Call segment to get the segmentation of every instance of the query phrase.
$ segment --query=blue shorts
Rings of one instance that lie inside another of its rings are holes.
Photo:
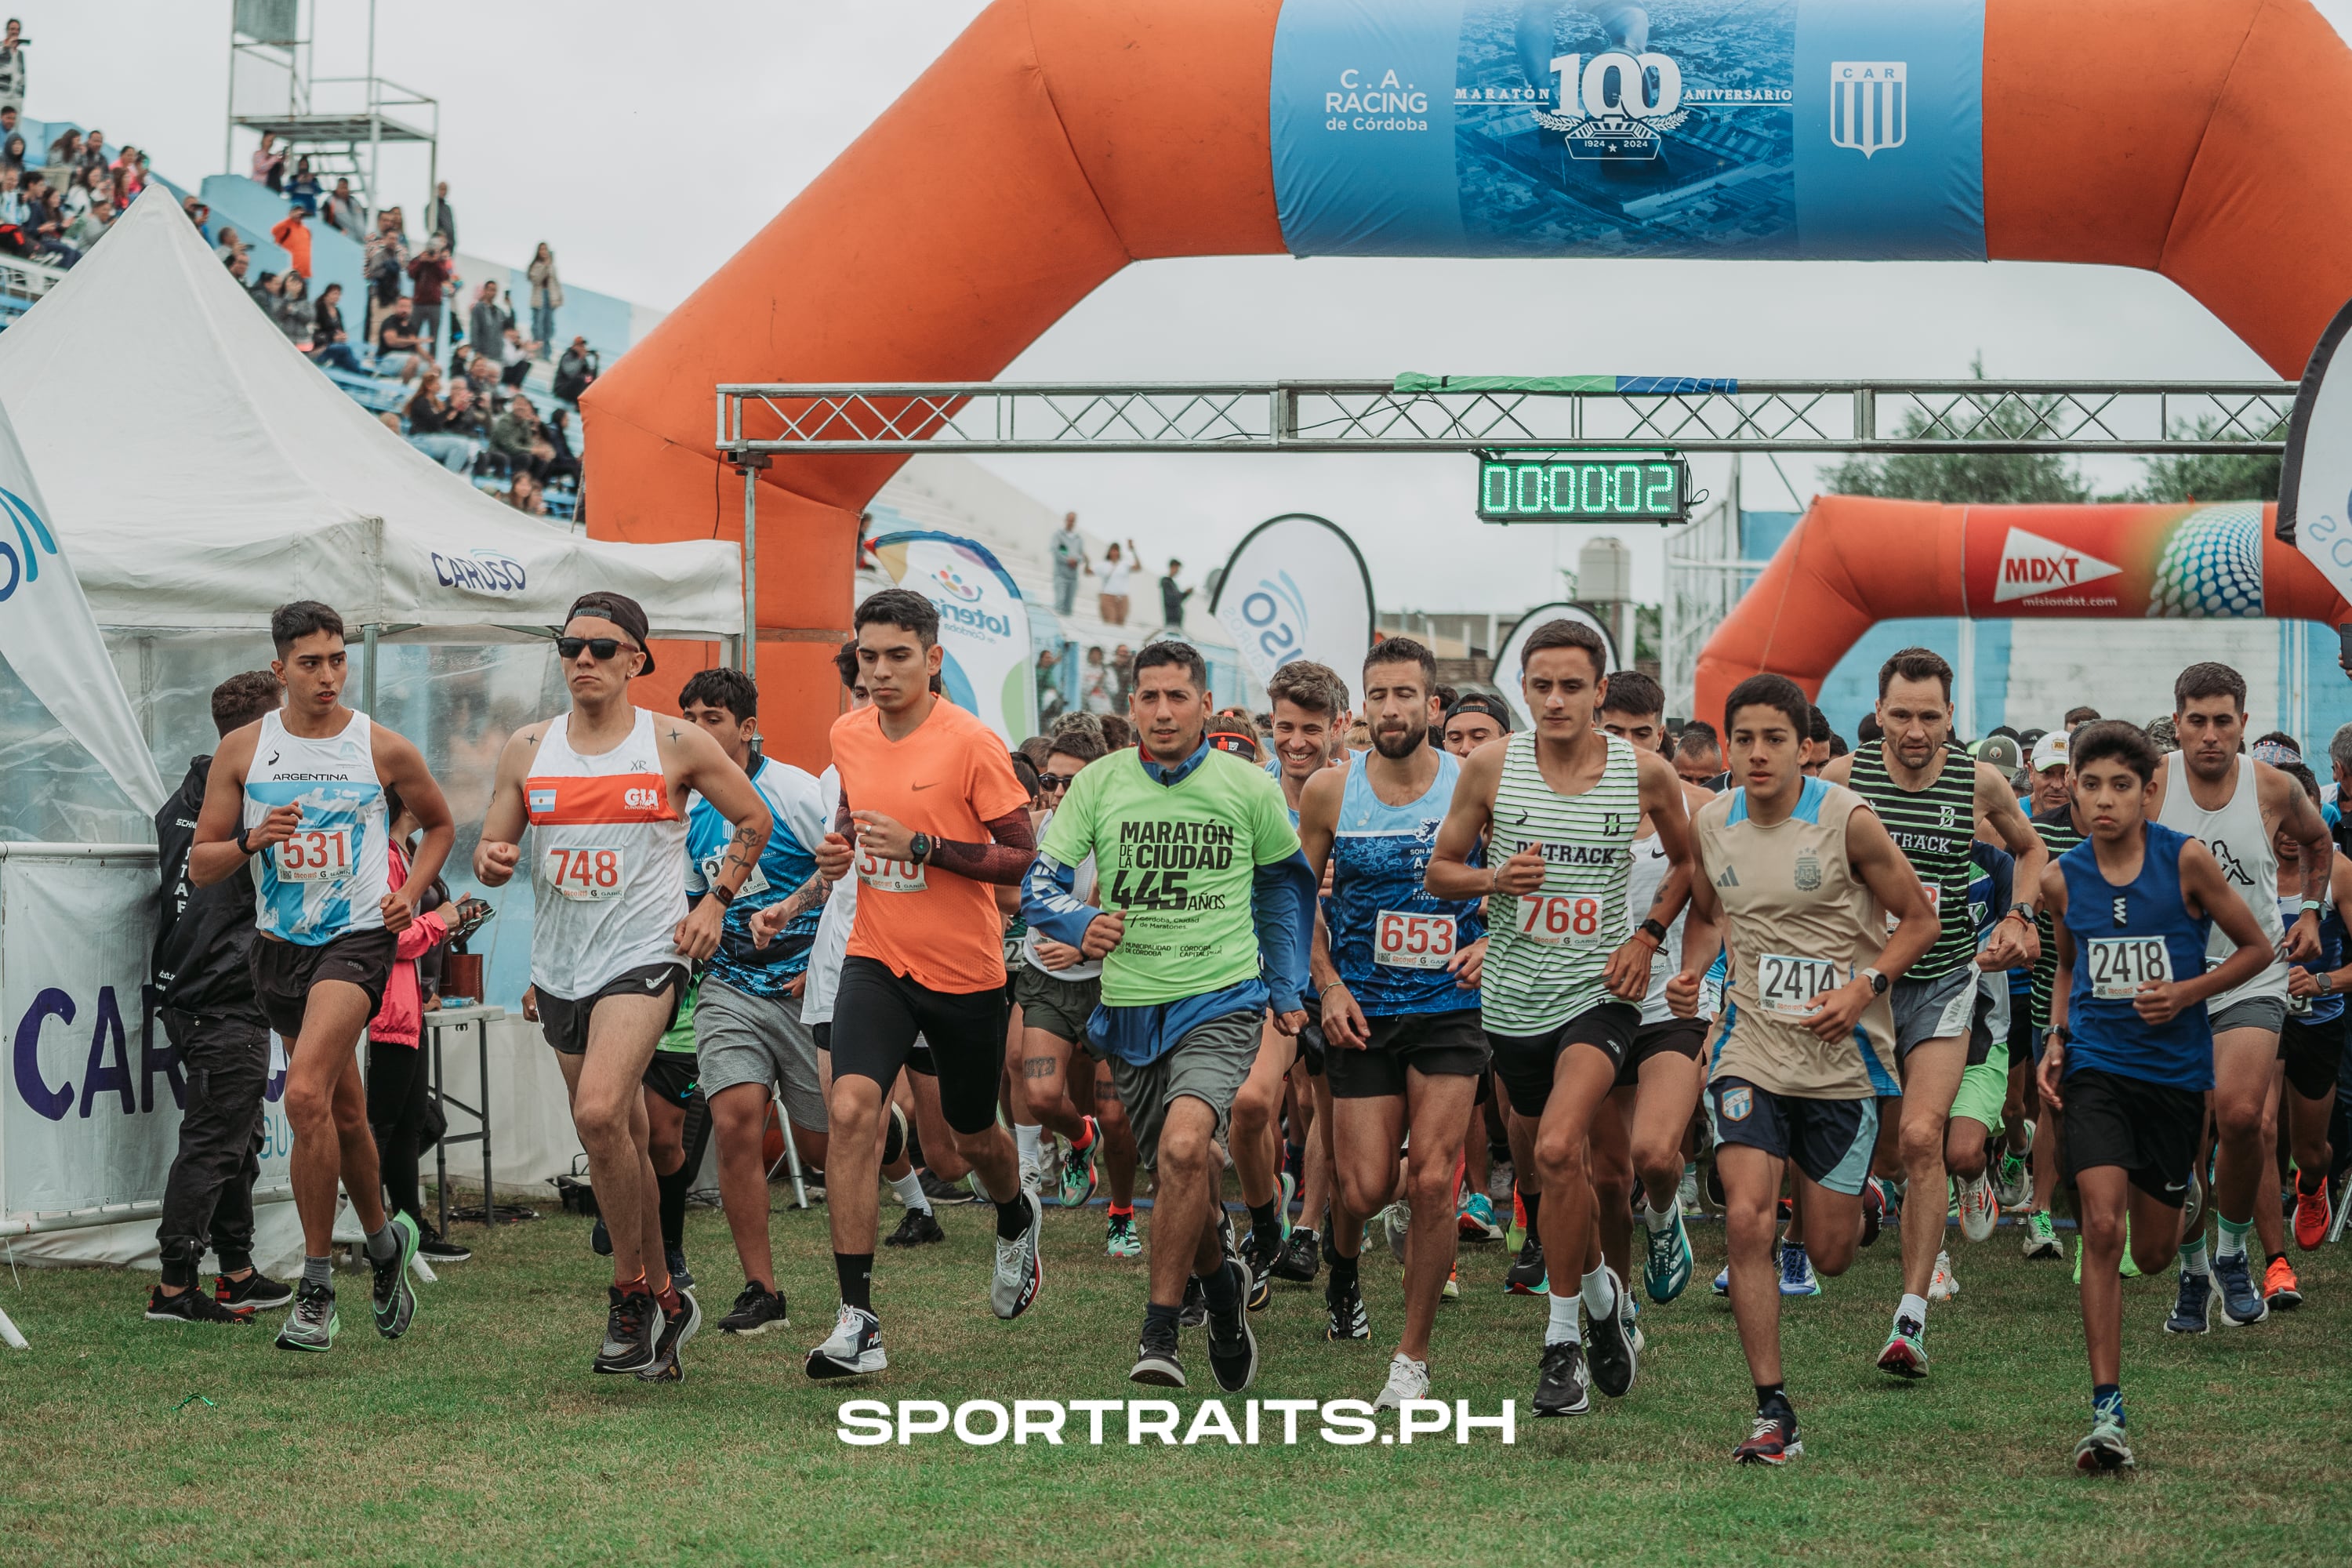
[[[1860,1194],[1867,1177],[1879,1122],[1876,1099],[1816,1100],[1778,1095],[1736,1077],[1723,1077],[1708,1085],[1708,1102],[1716,1142],[1750,1146],[1776,1158],[1793,1161],[1805,1175],[1827,1190],[1847,1195]]]

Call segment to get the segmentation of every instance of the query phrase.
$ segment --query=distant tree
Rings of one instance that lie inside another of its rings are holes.
[[[1962,503],[2080,502],[2090,499],[2090,488],[2074,463],[2062,455],[2041,453],[1973,453],[1954,451],[1853,457],[1823,473],[1822,483],[1830,493]],[[2054,398],[2002,397],[1980,410],[1968,411],[1966,430],[1952,430],[1953,416],[1948,415],[1941,425],[1916,408],[1905,420],[1900,435],[1907,438],[1933,434],[2024,439],[2035,432],[2055,409]],[[1985,379],[1981,356],[1970,365],[1975,378]]]
[[[2275,455],[2223,453],[2146,457],[2140,459],[2146,478],[2127,494],[2130,500],[2159,502],[2208,502],[2278,500],[2283,458]],[[2225,429],[2219,416],[2198,420],[2194,431],[2199,439],[2251,439],[2242,430]],[[2269,439],[2284,439],[2283,425],[2269,434]]]

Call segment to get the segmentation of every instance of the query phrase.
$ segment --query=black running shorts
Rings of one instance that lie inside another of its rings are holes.
[[[1696,1062],[1703,1050],[1710,1021],[1697,1018],[1671,1018],[1658,1023],[1640,1025],[1617,1074],[1617,1088],[1630,1088],[1638,1085],[1640,1067],[1653,1057],[1672,1054]]]
[[[1360,1099],[1404,1095],[1409,1068],[1431,1076],[1481,1078],[1489,1064],[1490,1050],[1475,1008],[1444,1013],[1369,1016],[1370,1042],[1364,1049],[1329,1047],[1324,1065],[1334,1099]]]
[[[671,1103],[683,1108],[690,1102],[698,1085],[698,1058],[692,1054],[657,1050],[640,1078],[643,1086]]]
[[[970,1136],[994,1125],[1009,1008],[1002,984],[966,994],[934,991],[865,955],[852,955],[845,961],[835,997],[830,1036],[835,1077],[861,1076],[878,1083],[886,1098],[902,1068],[936,1076],[943,1118],[953,1131]],[[917,1049],[918,1036],[929,1047],[928,1052]]]
[[[2347,1038],[2347,1018],[2342,1014],[2333,1019],[2316,1021],[2296,1017],[2290,1012],[2280,1032],[2279,1059],[2284,1064],[2286,1080],[2297,1095],[2307,1100],[2321,1100],[2336,1089]]]
[[[656,995],[667,989],[668,1012],[657,1034],[667,1034],[674,1025],[691,977],[686,964],[673,962],[644,965],[622,973],[589,996],[569,1000],[541,992],[538,1001],[542,1035],[550,1046],[560,1054],[580,1056],[586,1052],[592,1016],[597,1005],[606,998],[620,995]]]
[[[1641,1019],[1638,1007],[1620,1000],[1596,1004],[1554,1028],[1532,1037],[1505,1036],[1486,1030],[1494,1065],[1514,1110],[1523,1117],[1539,1117],[1547,1102],[1559,1057],[1571,1046],[1581,1044],[1600,1050],[1608,1058],[1612,1072],[1623,1065]]]
[[[2112,1165],[2125,1170],[2132,1186],[2174,1209],[2185,1205],[2205,1119],[2205,1094],[2092,1068],[2069,1070],[2063,1077],[2061,1153],[2070,1181],[2085,1169]]]
[[[320,981],[338,981],[359,986],[366,995],[369,1018],[380,1012],[398,941],[393,932],[378,928],[342,933],[320,945],[305,945],[259,934],[252,943],[248,962],[249,974],[259,1006],[268,1026],[290,1046],[299,1037],[310,992]]]

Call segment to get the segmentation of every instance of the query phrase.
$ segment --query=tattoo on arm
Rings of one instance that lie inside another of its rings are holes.
[[[813,875],[783,900],[782,918],[786,923],[824,901],[826,890],[822,876]]]

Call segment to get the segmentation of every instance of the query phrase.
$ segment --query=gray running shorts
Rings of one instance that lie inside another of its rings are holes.
[[[1949,1038],[1966,1040],[1972,1029],[1978,988],[1978,971],[1972,962],[1945,976],[1930,980],[1898,979],[1891,985],[1890,997],[1898,1061],[1922,1042]]]
[[[722,1090],[743,1084],[780,1085],[786,1113],[793,1125],[815,1133],[829,1131],[819,1074],[814,1029],[802,1021],[800,999],[790,996],[755,997],[712,979],[705,978],[694,1018],[700,1084],[706,1100],[715,1099]]]
[[[1157,1147],[1171,1103],[1187,1095],[1210,1106],[1215,1117],[1213,1136],[1222,1142],[1228,1135],[1231,1102],[1248,1076],[1259,1048],[1262,1007],[1213,1018],[1194,1027],[1158,1059],[1139,1065],[1113,1057],[1109,1061],[1113,1080],[1126,1106],[1142,1168],[1156,1169]]]
[[[2210,1029],[2217,1035],[2230,1030],[2257,1028],[2277,1036],[2282,1030],[2287,1016],[2285,1001],[2276,996],[2253,996],[2236,1001],[2210,1016]]]

